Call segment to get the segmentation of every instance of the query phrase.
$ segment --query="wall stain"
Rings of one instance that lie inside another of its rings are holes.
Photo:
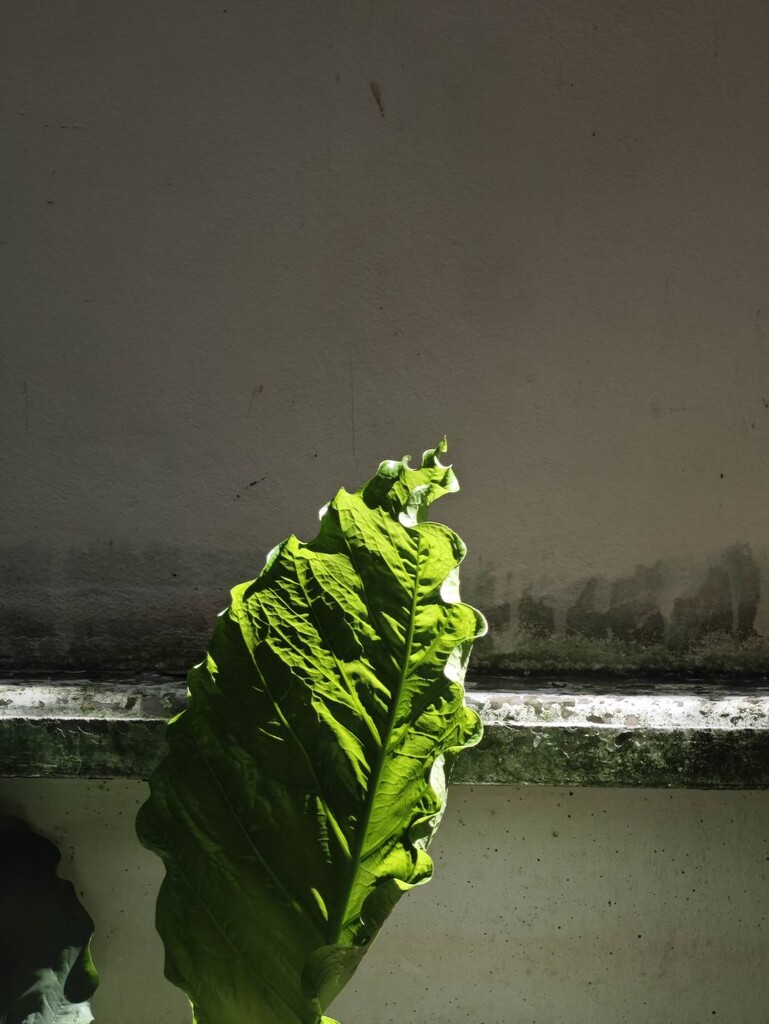
[[[769,677],[769,610],[761,604],[761,570],[769,572],[747,544],[735,544],[697,566],[661,561],[612,580],[598,575],[548,590],[535,583],[525,586],[508,576],[497,581],[494,563],[481,559],[466,576],[466,600],[478,606],[489,620],[489,636],[475,645],[469,674],[483,673],[640,676],[658,674]],[[0,548],[0,577],[4,582],[0,613],[0,667],[7,671],[74,670],[95,672],[153,670],[181,673],[202,657],[233,582],[256,577],[263,564],[259,542],[248,548],[183,548],[155,545],[138,548],[107,537],[85,548],[65,550],[30,544]]]
[[[676,648],[716,632],[742,639],[755,634],[754,624],[760,598],[760,569],[748,545],[737,544],[719,553],[702,572],[698,581],[682,577],[674,566],[660,561],[649,567],[638,566],[633,575],[610,581],[595,575],[584,582],[566,612],[564,631],[588,637],[626,639],[649,643],[663,642]],[[539,634],[556,632],[555,600],[549,605],[545,596],[535,600],[529,590],[521,598],[519,604],[519,625]]]
[[[519,628],[530,635],[535,636],[545,636],[551,634],[555,631],[555,611],[541,599],[536,600],[532,598],[529,587],[521,597],[518,606]]]
[[[255,386],[251,394],[247,412],[246,417],[250,417],[255,400],[262,394],[264,385],[260,384]]]
[[[701,567],[686,567],[661,560],[650,566],[638,566],[632,575],[611,580],[597,575],[559,589],[543,592],[531,584],[519,597],[512,617],[517,619],[512,642],[503,650],[492,636],[478,644],[473,667],[484,672],[608,672],[627,675],[650,672],[715,673],[769,675],[769,639],[761,636],[755,625],[761,599],[761,569],[748,544],[739,543],[721,551]],[[483,585],[494,574],[489,566],[482,566],[476,585],[479,606],[492,624],[498,618],[510,620],[509,603],[486,605],[482,598],[492,589]]]
[[[370,90],[375,100],[381,117],[384,118],[385,114],[381,90],[378,84],[373,79],[370,83]]]
[[[29,543],[0,547],[0,578],[4,583],[0,608],[0,668],[6,671],[74,670],[95,672],[157,670],[182,674],[204,655],[219,612],[227,604],[233,583],[257,576],[264,561],[257,543],[253,548],[186,549],[157,544],[138,547],[106,538],[85,548],[59,549]]]
[[[266,479],[266,475],[249,482],[243,489],[243,492],[257,485],[262,482]],[[236,499],[238,499],[242,496],[240,492],[235,495]]]

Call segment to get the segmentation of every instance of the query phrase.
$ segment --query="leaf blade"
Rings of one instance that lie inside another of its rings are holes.
[[[430,878],[433,863],[425,850],[444,806],[446,761],[480,737],[480,720],[465,706],[462,677],[470,647],[485,625],[479,613],[460,602],[454,578],[466,548],[449,528],[425,520],[428,504],[458,487],[452,470],[439,464],[445,443],[426,453],[418,470],[403,461],[383,463],[376,477],[354,494],[341,489],[323,512],[318,537],[306,544],[291,536],[272,553],[259,579],[233,589],[231,606],[220,616],[206,660],[190,672],[187,709],[168,726],[169,754],[151,779],[151,795],[136,820],[140,840],[164,858],[167,873],[158,904],[157,924],[166,945],[168,977],[188,992],[200,1023],[241,1024],[256,1017],[267,1024],[315,1024],[353,970],[403,891]]]

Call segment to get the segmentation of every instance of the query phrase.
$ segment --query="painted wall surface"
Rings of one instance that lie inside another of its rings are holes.
[[[0,644],[4,666],[182,667],[198,657],[230,585],[257,574],[267,550],[289,532],[313,536],[316,512],[341,484],[355,488],[384,457],[418,454],[446,432],[464,491],[442,513],[470,545],[465,592],[489,613],[493,636],[478,649],[478,662],[511,667],[769,667],[769,474],[769,276],[769,6],[761,0],[646,1],[443,0],[417,5],[219,1],[5,0],[0,10],[4,70],[2,276]]]
[[[753,1024],[765,1020],[769,986],[769,793],[490,787],[452,787],[446,816],[432,850],[436,860],[435,879],[403,897],[348,989],[333,1007],[342,1023],[510,1024]],[[102,980],[92,1004],[97,1024],[188,1024],[187,1001],[162,976],[162,946],[153,926],[154,902],[163,871],[159,860],[137,845],[132,820],[147,791],[144,783],[0,779],[0,812],[18,812],[62,848],[61,875],[71,878],[97,926],[92,949]]]

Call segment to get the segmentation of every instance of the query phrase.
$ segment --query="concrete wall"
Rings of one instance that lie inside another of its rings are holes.
[[[421,4],[214,0],[5,0],[0,9],[4,98],[2,158],[7,196],[0,231],[2,279],[0,644],[4,666],[183,667],[198,656],[231,584],[257,574],[267,549],[289,532],[312,536],[316,511],[340,485],[358,486],[383,458],[418,453],[446,432],[464,491],[440,511],[469,544],[465,592],[490,614],[494,633],[478,650],[479,662],[511,667],[767,667],[769,360],[767,349],[769,226],[769,8],[763,0],[520,2],[449,0]]]
[[[663,1024],[753,1024],[765,1020],[769,986],[769,793],[525,788],[501,787],[452,787],[446,816],[432,850],[437,862],[434,880],[404,897],[333,1010],[343,1024],[465,1024]],[[132,820],[147,791],[144,783],[0,779],[0,812],[18,812],[63,849],[61,874],[73,880],[97,926],[92,950],[102,981],[92,1003],[97,1024],[185,1024],[191,1019],[185,998],[162,977],[162,946],[153,928],[154,902],[163,871],[159,860],[137,845]]]

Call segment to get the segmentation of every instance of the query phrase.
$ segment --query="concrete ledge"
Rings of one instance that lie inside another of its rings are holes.
[[[468,699],[484,720],[485,735],[478,747],[465,753],[456,764],[451,781],[473,785],[523,783],[544,785],[748,789],[769,788],[769,687],[685,683],[542,681],[485,678],[468,685]],[[147,778],[162,755],[164,722],[184,708],[185,684],[181,680],[150,676],[89,679],[79,677],[0,680],[0,776]]]

